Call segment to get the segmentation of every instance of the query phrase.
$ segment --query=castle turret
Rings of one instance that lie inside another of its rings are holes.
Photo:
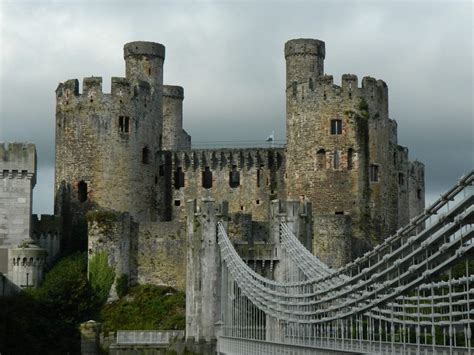
[[[301,84],[301,83],[313,81],[314,82],[317,77],[324,74],[325,42],[314,39],[294,39],[285,43],[286,75],[286,82],[287,90],[292,89],[293,85]]]
[[[163,134],[162,149],[167,150],[175,150],[183,147],[185,142],[182,142],[183,130],[183,109],[184,89],[179,86],[164,85],[163,90]]]
[[[148,82],[153,87],[158,87],[163,85],[163,65],[165,57],[165,48],[162,44],[151,42],[138,41],[125,44],[124,49],[124,57],[126,64],[126,77],[131,82],[140,80]]]

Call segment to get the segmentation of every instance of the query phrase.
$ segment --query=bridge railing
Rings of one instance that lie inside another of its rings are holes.
[[[178,330],[135,330],[131,331],[117,331],[117,344],[169,344],[172,339],[177,338],[183,338],[185,333],[184,331]]]

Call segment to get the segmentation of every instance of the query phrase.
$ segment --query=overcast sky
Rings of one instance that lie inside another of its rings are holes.
[[[28,141],[36,143],[38,154],[38,180],[34,195],[34,213],[52,213],[53,207],[55,89],[60,81],[94,75],[103,77],[105,93],[110,91],[110,77],[124,75],[123,44],[130,41],[141,40],[160,42],[166,46],[164,79],[166,84],[181,85],[185,87],[184,126],[195,142],[218,141],[261,140],[275,129],[277,141],[285,138],[285,67],[283,47],[286,40],[303,37],[316,38],[326,42],[325,72],[334,76],[338,84],[343,73],[352,73],[362,77],[368,75],[385,80],[389,86],[390,117],[397,120],[399,143],[409,147],[410,157],[425,162],[427,199],[432,201],[474,166],[473,87],[473,12],[472,2],[415,2],[401,1],[341,2],[246,1],[220,2],[58,1],[52,2],[0,1],[0,141]]]

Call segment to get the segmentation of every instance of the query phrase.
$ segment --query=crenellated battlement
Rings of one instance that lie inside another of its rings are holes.
[[[191,150],[171,152],[162,152],[159,161],[164,162],[169,159],[173,168],[181,167],[185,171],[190,169],[194,170],[201,169],[208,167],[212,170],[217,170],[230,169],[235,166],[239,170],[263,167],[269,169],[280,169],[285,164],[285,153],[284,148],[254,148],[230,149],[215,149]]]
[[[35,145],[31,143],[0,143],[0,178],[6,179],[7,178],[24,178],[33,179],[36,173],[36,152]]]
[[[113,99],[122,99],[126,97],[133,98],[139,96],[150,95],[151,91],[151,86],[147,81],[139,80],[132,84],[127,78],[119,77],[111,77],[111,93],[103,93],[102,83],[103,81],[102,77],[85,77],[83,80],[83,89],[80,93],[78,79],[71,79],[59,84],[56,90],[56,97],[58,101],[67,104],[71,103],[75,101],[79,102],[86,99],[93,103],[96,98],[101,98],[102,100]]]
[[[341,80],[341,85],[334,84],[334,77],[331,75],[320,75],[314,79],[310,78],[297,85],[288,86],[287,92],[291,92],[292,99],[303,102],[311,102],[315,100],[323,101],[329,98],[334,98],[338,97],[350,100],[360,98],[365,100],[370,106],[370,102],[380,105],[380,111],[388,115],[388,88],[386,84],[383,80],[377,80],[368,76],[363,78],[360,87],[357,75],[352,74],[343,74]]]

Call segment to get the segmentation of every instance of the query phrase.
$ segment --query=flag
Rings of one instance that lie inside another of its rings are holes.
[[[266,142],[273,142],[274,140],[274,131],[271,132],[273,133],[266,138]]]

